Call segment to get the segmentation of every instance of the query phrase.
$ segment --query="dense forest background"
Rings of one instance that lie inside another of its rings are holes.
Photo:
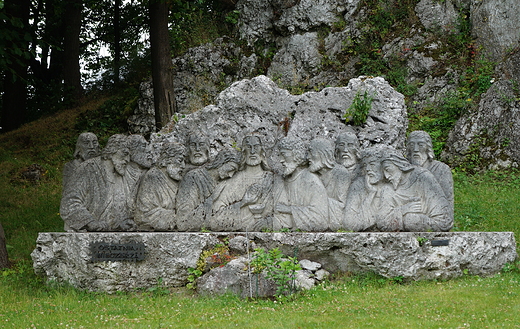
[[[150,0],[127,1],[117,0],[1,0],[0,5],[0,60],[1,133],[18,128],[22,124],[63,109],[72,107],[84,101],[86,97],[101,93],[107,94],[133,87],[153,74],[156,88],[171,89],[171,58],[185,51],[190,47],[210,40],[229,31],[219,21],[225,10],[222,2],[213,0],[176,1]],[[170,119],[173,109],[165,108],[166,117],[158,120],[159,125]]]

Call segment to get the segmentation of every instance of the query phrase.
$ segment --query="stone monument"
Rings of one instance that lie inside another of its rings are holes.
[[[66,181],[60,208],[66,233],[41,233],[33,256],[36,272],[56,280],[66,280],[80,288],[109,291],[154,285],[160,276],[168,286],[186,285],[189,267],[194,268],[203,251],[232,240],[241,245],[230,257],[245,257],[255,245],[270,249],[280,246],[288,255],[298,252],[308,260],[318,262],[328,271],[374,271],[383,275],[402,276],[413,280],[437,277],[447,278],[460,275],[470,262],[481,264],[471,273],[491,275],[516,256],[514,238],[509,234],[483,234],[484,247],[477,243],[479,238],[471,234],[447,233],[453,227],[453,185],[450,168],[433,159],[430,135],[424,132],[412,132],[405,143],[407,123],[404,99],[381,78],[362,77],[351,80],[348,86],[292,96],[264,76],[238,82],[221,93],[216,103],[183,118],[160,133],[152,134],[149,142],[139,135],[113,135],[98,156],[96,152],[97,140],[92,133],[82,134],[78,139],[78,150],[88,143],[91,151],[78,151],[74,175],[67,174],[69,165],[64,172]],[[360,90],[371,95],[373,102],[365,123],[360,126],[345,124],[345,113]],[[379,250],[377,246],[388,244],[414,250],[403,258],[391,249]],[[465,241],[478,244],[469,247]],[[386,263],[378,261],[388,256]],[[401,155],[405,149],[408,159]]]

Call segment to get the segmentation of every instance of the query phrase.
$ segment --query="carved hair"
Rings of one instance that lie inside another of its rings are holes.
[[[383,155],[382,163],[384,161],[389,161],[391,162],[401,170],[401,171],[406,172],[410,171],[414,169],[414,167],[401,153],[394,149],[392,149],[387,153]]]
[[[233,162],[237,164],[239,166],[241,162],[241,154],[234,149],[228,148],[224,149],[218,153],[215,159],[207,168],[210,169],[216,169],[221,167],[225,164],[229,162]]]
[[[141,135],[137,134],[135,134],[127,137],[128,141],[128,146],[130,150],[131,154],[132,153],[135,151],[137,151],[142,144],[147,144],[147,142],[145,138]]]
[[[419,130],[410,133],[407,140],[407,157],[411,159],[412,153],[411,155],[412,150],[409,147],[409,140],[412,138],[420,139],[425,141],[427,145],[427,151],[426,151],[428,159],[430,160],[434,159],[434,154],[432,141],[431,137],[427,132]]]
[[[187,152],[185,146],[179,143],[174,142],[171,142],[163,144],[160,156],[159,157],[157,164],[158,167],[166,167],[169,162],[169,159],[174,158],[180,156],[185,157]]]
[[[88,132],[84,132],[86,133],[81,133],[78,137],[76,145],[74,154],[74,158],[78,159],[80,157],[81,147],[80,145],[85,142],[90,138],[88,137],[93,137],[96,141],[97,143],[98,139],[97,137],[94,133]],[[98,155],[101,153],[98,145]]]
[[[110,137],[105,147],[102,151],[101,154],[102,159],[106,160],[111,158],[118,150],[127,149],[128,151],[128,143],[127,136],[120,134],[115,134]]]
[[[286,149],[292,151],[295,157],[295,161],[299,166],[305,164],[307,160],[307,149],[305,143],[300,139],[288,137],[283,137],[278,143],[278,150]]]
[[[332,169],[336,164],[334,156],[335,151],[334,146],[331,141],[323,138],[315,138],[310,142],[309,146],[309,150],[315,150],[320,157],[323,165],[327,168]]]

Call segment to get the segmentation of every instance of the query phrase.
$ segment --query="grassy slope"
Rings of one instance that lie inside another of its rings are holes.
[[[57,287],[47,286],[33,275],[29,253],[33,250],[38,231],[61,231],[62,223],[58,213],[61,188],[61,170],[64,162],[70,160],[78,131],[72,128],[78,114],[96,108],[102,103],[102,98],[83,107],[63,112],[27,125],[12,133],[0,135],[0,218],[6,232],[10,258],[16,262],[14,269],[0,272],[0,328],[24,328],[33,326],[45,328],[68,327],[123,327],[127,328],[158,327],[228,327],[323,328],[338,327],[367,328],[402,327],[450,328],[463,327],[520,327],[520,274],[517,269],[491,278],[466,277],[448,282],[424,282],[400,285],[393,281],[371,276],[344,277],[330,284],[302,294],[293,301],[283,303],[270,301],[242,301],[233,297],[197,298],[182,289],[171,292],[159,287],[153,291],[110,296],[103,294],[81,292],[69,287]],[[456,230],[512,231],[519,237],[520,223],[516,218],[520,212],[520,175],[491,173],[475,176],[455,173]],[[20,179],[19,173],[32,163],[38,163],[46,169],[47,173],[38,185]]]

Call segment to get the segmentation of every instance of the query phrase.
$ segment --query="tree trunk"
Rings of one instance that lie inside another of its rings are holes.
[[[121,9],[121,0],[115,0],[114,9],[114,19],[113,23],[114,31],[114,63],[113,61],[114,67],[114,82],[117,86],[120,80],[121,55],[121,27],[120,23]]]
[[[81,79],[79,59],[80,55],[80,34],[82,22],[82,0],[68,0],[66,4],[64,19],[64,48],[63,75],[66,97],[73,102],[77,101],[83,93],[83,90],[81,84]]]
[[[155,116],[156,126],[158,130],[165,126],[170,120],[175,110],[175,103],[173,83],[172,58],[171,58],[169,34],[168,29],[168,20],[169,4],[167,0],[150,0],[149,8],[150,12],[150,37],[152,65],[152,75],[154,94]]]
[[[29,49],[29,43],[24,37],[29,27],[30,0],[4,0],[4,9],[7,16],[12,17],[20,18],[23,27],[13,26],[9,27],[19,35],[19,40],[12,40],[7,46],[14,52],[13,48],[21,52],[13,60],[9,70],[4,71],[4,79],[3,83],[4,87],[2,98],[2,111],[0,127],[2,127],[0,131],[5,132],[18,128],[21,124],[25,122],[26,116],[27,81],[27,72],[29,65],[29,61],[25,56]]]
[[[0,269],[10,267],[10,264],[7,251],[6,244],[5,234],[1,222],[0,224]]]

